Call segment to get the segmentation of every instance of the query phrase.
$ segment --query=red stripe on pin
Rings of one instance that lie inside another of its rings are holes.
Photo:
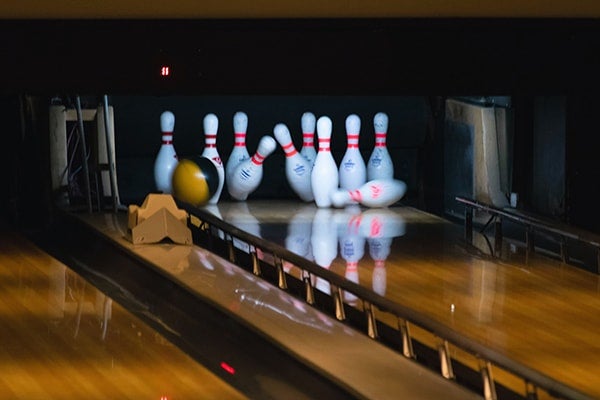
[[[254,163],[256,165],[261,165],[265,158],[265,157],[261,155],[258,153],[256,153],[252,158],[252,163]]]
[[[359,148],[358,144],[348,144],[347,147],[349,149],[355,149]]]
[[[237,138],[245,138],[246,134],[247,133],[234,133],[234,137]]]
[[[326,147],[328,148],[323,147],[319,147],[318,151],[321,152],[321,151],[328,152],[330,151],[330,148]]]
[[[355,190],[353,191],[349,191],[350,196],[353,201],[359,202],[363,199],[362,198],[361,194],[359,190]]]
[[[295,148],[294,147],[292,142],[291,142],[286,145],[282,146],[283,149],[286,154],[286,157],[290,157],[296,154],[297,152]]]
[[[206,144],[206,146],[204,147],[209,148],[216,148],[216,144]]]
[[[386,138],[387,133],[385,132],[383,133],[375,133],[375,138]]]
[[[163,144],[167,145],[172,144],[172,141],[170,140],[163,140],[162,143]]]
[[[314,136],[314,132],[304,132],[303,135],[304,138],[312,138]]]

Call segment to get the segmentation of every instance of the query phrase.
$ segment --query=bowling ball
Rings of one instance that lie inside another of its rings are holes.
[[[218,187],[219,181],[218,170],[211,160],[205,157],[199,156],[192,158],[185,158],[180,160],[173,172],[172,179],[172,185],[173,195],[176,199],[190,204],[197,207],[207,204],[209,199],[214,195]]]

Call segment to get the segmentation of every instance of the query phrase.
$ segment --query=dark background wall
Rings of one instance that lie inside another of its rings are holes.
[[[396,176],[409,182],[410,196],[426,209],[439,210],[443,195],[443,98],[453,96],[512,96],[515,120],[513,190],[521,193],[522,204],[534,211],[553,214],[572,223],[598,230],[600,191],[598,185],[597,93],[600,89],[600,23],[595,19],[382,19],[342,20],[149,20],[1,21],[0,26],[0,56],[9,62],[0,63],[0,91],[10,103],[1,110],[2,119],[15,121],[15,129],[3,128],[2,139],[16,145],[2,150],[6,160],[13,159],[4,172],[7,182],[2,190],[4,210],[41,210],[48,203],[47,107],[53,97],[109,94],[116,113],[119,183],[132,199],[151,189],[151,164],[159,145],[158,117],[163,109],[171,109],[177,116],[175,142],[179,155],[198,154],[202,148],[202,119],[207,112],[215,112],[221,119],[219,149],[225,161],[232,146],[231,121],[234,111],[243,110],[250,116],[248,145],[253,151],[260,136],[271,133],[274,123],[287,122],[300,146],[298,134],[300,115],[305,111],[330,115],[334,123],[334,154],[338,162],[343,154],[345,116],[356,111],[363,119],[361,149],[366,160],[372,148],[372,115],[381,110],[390,114],[389,146],[397,161]],[[256,196],[280,196],[288,192],[282,179],[283,153],[279,150],[267,162],[267,176]],[[166,80],[159,78],[158,67],[166,62],[178,72]],[[551,153],[565,158],[559,163],[552,163]],[[551,99],[564,99],[556,106]],[[552,195],[553,203],[543,202]]]
[[[600,233],[600,127],[598,121],[600,106],[600,101],[593,93],[570,99],[567,104],[566,139],[566,189],[567,193],[566,200],[566,213],[569,222]]]
[[[542,214],[561,218],[565,218],[565,193],[566,153],[566,98],[561,96],[537,97],[534,104],[533,147],[532,162],[531,199],[532,207]]]

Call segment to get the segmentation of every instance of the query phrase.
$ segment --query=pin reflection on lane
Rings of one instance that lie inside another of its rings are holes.
[[[337,229],[332,210],[328,208],[320,208],[315,213],[312,225],[311,244],[315,263],[325,269],[329,269],[332,262],[337,258]],[[322,278],[317,276],[315,285],[317,289],[327,294],[331,293],[330,283]]]
[[[364,255],[365,239],[360,233],[360,222],[362,218],[362,213],[359,205],[350,205],[342,212],[336,212],[336,222],[338,226],[338,230],[340,250],[341,257],[345,260],[346,264],[344,276],[348,280],[358,284],[359,280],[358,264]],[[344,300],[348,303],[354,306],[357,302],[357,297],[350,292],[344,291]]]
[[[369,255],[375,264],[372,273],[372,287],[375,292],[383,296],[386,291],[386,276],[385,261],[390,253],[393,238],[403,236],[406,230],[406,223],[401,216],[388,209],[373,209],[361,212],[358,206],[346,207],[338,218],[338,232],[346,244],[353,243],[356,247],[346,249],[342,248],[342,256],[346,261],[346,278],[359,284],[358,269],[359,262],[364,256],[364,241],[366,240],[369,246]],[[348,269],[348,255],[343,252],[353,250],[358,252],[353,256],[356,260],[356,268],[352,265]],[[346,300],[353,305],[352,299],[353,295],[346,293]],[[351,273],[356,269],[356,276]],[[351,243],[347,238],[352,238]],[[357,240],[362,238],[362,242]]]
[[[262,239],[259,221],[250,213],[246,202],[236,202],[230,204],[228,208],[224,211],[225,215],[225,220],[242,230]],[[233,243],[235,247],[249,254],[253,250],[253,246],[251,246],[247,243],[237,238],[233,238]]]
[[[257,236],[284,246],[290,251],[322,267],[344,275],[350,281],[360,284],[361,271],[372,275],[372,289],[381,296],[386,294],[386,277],[385,262],[390,253],[394,238],[403,236],[406,231],[406,222],[400,214],[387,208],[375,209],[365,209],[359,205],[350,205],[343,209],[318,208],[313,204],[294,204],[295,208],[291,213],[279,214],[263,204],[255,202],[245,203],[229,203],[220,205],[225,220],[240,229]],[[318,290],[330,295],[329,283],[317,277],[313,283]],[[301,279],[300,273],[295,273],[293,264],[284,261],[284,270]],[[345,292],[344,299],[349,305],[355,305],[357,300],[353,294]],[[369,257],[374,263],[364,257],[366,243],[369,247]],[[345,266],[341,271],[336,268],[331,268],[333,264]],[[287,234],[281,235],[284,229]]]
[[[314,261],[311,240],[312,222],[317,209],[312,205],[305,205],[296,212],[289,221],[287,228],[287,235],[285,241],[285,247],[292,252],[310,261]],[[284,261],[283,266],[286,273],[291,273],[293,265],[287,261]]]

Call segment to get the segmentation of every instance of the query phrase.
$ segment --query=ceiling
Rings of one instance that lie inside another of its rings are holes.
[[[307,0],[296,1],[276,0],[255,0],[250,2],[243,0],[178,0],[170,2],[162,0],[3,0],[0,4],[0,19],[78,19],[99,18],[122,19],[181,19],[224,18],[406,18],[418,17],[437,18],[467,17],[520,18],[524,17],[543,18],[565,17],[570,18],[600,18],[600,2],[593,0],[581,0],[573,2],[556,0],[530,0],[526,1],[512,0],[463,0],[459,1],[443,0]]]

